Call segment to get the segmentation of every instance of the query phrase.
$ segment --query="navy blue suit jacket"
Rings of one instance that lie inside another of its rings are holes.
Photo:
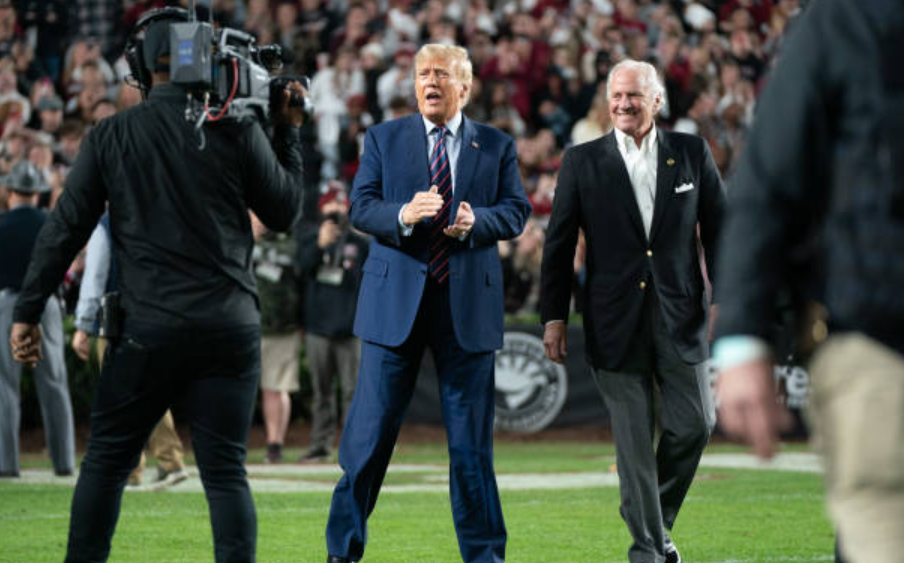
[[[386,346],[399,346],[406,340],[414,324],[427,278],[429,219],[418,223],[410,236],[402,236],[398,221],[400,209],[419,191],[429,190],[430,184],[426,132],[420,113],[373,126],[367,132],[361,163],[352,188],[350,218],[356,228],[373,236],[368,258],[364,265],[354,329],[356,335],[363,340]],[[501,348],[503,340],[503,281],[496,241],[517,237],[521,233],[531,208],[521,182],[512,138],[495,129],[464,118],[461,145],[455,176],[451,222],[461,201],[468,201],[476,215],[473,229],[464,241],[456,241],[451,250],[448,280],[452,320],[457,341],[466,351],[479,352]]]

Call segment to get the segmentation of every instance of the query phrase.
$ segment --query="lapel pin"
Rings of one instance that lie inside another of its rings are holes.
[[[476,141],[472,141],[471,144],[472,147],[476,149],[479,149],[479,145]]]
[[[667,161],[667,165],[669,166],[673,166],[675,164],[675,160],[673,158],[669,158]]]

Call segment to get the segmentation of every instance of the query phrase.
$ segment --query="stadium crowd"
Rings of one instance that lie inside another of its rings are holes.
[[[304,128],[308,185],[320,186],[309,198],[313,211],[322,195],[353,182],[367,126],[416,111],[413,54],[424,43],[453,43],[466,47],[474,64],[474,83],[465,114],[511,134],[516,140],[523,183],[534,209],[524,234],[513,242],[499,243],[505,275],[507,313],[536,313],[542,248],[561,155],[566,147],[602,136],[611,129],[605,82],[610,67],[625,57],[652,62],[660,73],[668,92],[657,122],[662,128],[699,134],[707,140],[717,165],[729,186],[760,91],[787,29],[805,0],[198,0],[200,17],[254,34],[260,44],[277,43],[285,50],[283,73],[310,76],[315,119]],[[42,195],[40,205],[52,210],[87,131],[98,121],[141,102],[139,90],[129,85],[129,67],[121,53],[130,29],[145,11],[169,5],[188,5],[187,0],[0,0],[0,179],[9,174],[17,161],[31,161],[51,189]],[[75,261],[67,278],[66,301],[72,315],[84,261]],[[575,285],[580,285],[583,256],[579,246],[575,266]],[[7,210],[8,190],[0,181],[0,214]]]

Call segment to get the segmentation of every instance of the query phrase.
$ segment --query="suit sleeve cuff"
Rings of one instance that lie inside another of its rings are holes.
[[[398,221],[399,231],[401,236],[406,237],[410,236],[413,232],[414,226],[409,226],[404,223],[402,219],[402,215],[405,207],[404,204],[399,210],[398,217]]]

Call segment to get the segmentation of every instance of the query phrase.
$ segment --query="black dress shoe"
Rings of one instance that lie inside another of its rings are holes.
[[[676,547],[672,544],[666,548],[666,556],[665,563],[682,563],[682,559]]]
[[[328,555],[327,559],[327,563],[350,563],[350,560],[346,558],[336,556]]]

